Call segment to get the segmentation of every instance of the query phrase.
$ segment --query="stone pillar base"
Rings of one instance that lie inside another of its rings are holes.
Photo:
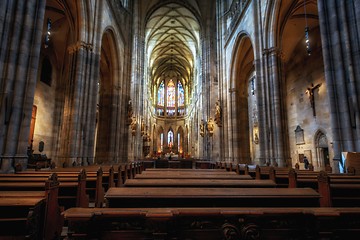
[[[0,173],[14,173],[15,171],[13,165],[13,157],[10,157],[4,156],[2,157],[1,158],[1,168]]]
[[[25,170],[27,169],[28,157],[27,155],[20,155],[16,156],[2,156],[1,159],[1,168],[0,172],[3,173],[14,173],[15,171],[15,167],[16,165],[19,170]]]

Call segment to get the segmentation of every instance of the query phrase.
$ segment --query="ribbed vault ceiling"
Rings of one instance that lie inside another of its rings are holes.
[[[190,77],[193,72],[194,64],[199,46],[199,25],[197,20],[193,14],[187,9],[177,4],[169,4],[156,10],[150,17],[146,26],[146,47],[150,72],[152,83],[158,85],[161,80],[165,77],[178,77],[182,82],[184,86],[188,84]]]

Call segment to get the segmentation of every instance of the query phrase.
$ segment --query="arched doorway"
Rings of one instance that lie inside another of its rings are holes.
[[[320,169],[325,169],[326,166],[330,166],[329,152],[328,141],[326,136],[322,131],[318,131],[315,135],[315,140],[316,154],[317,164]]]

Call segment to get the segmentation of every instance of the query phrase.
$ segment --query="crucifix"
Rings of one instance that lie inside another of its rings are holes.
[[[318,84],[314,86],[313,82],[310,87],[307,88],[306,93],[309,94],[309,98],[311,106],[313,110],[313,116],[315,117],[316,115],[315,106],[314,91],[322,85],[321,83]]]

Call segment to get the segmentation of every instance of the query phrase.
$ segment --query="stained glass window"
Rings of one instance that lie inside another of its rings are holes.
[[[173,146],[174,134],[172,130],[171,129],[168,133],[168,146],[171,147]]]
[[[167,109],[167,115],[170,116],[174,116],[175,114],[175,109]]]
[[[175,107],[175,96],[176,98],[175,86],[173,80],[170,80],[167,86],[167,107]]]
[[[164,135],[162,132],[160,135],[160,148],[162,152],[163,150],[163,145]]]
[[[182,85],[180,81],[178,83],[178,106],[184,106],[184,90]]]
[[[160,106],[164,106],[164,92],[165,94],[164,87],[164,83],[163,80],[159,86],[158,91],[158,103],[156,103]]]
[[[178,151],[182,150],[181,149],[181,136],[179,132],[178,134]]]

